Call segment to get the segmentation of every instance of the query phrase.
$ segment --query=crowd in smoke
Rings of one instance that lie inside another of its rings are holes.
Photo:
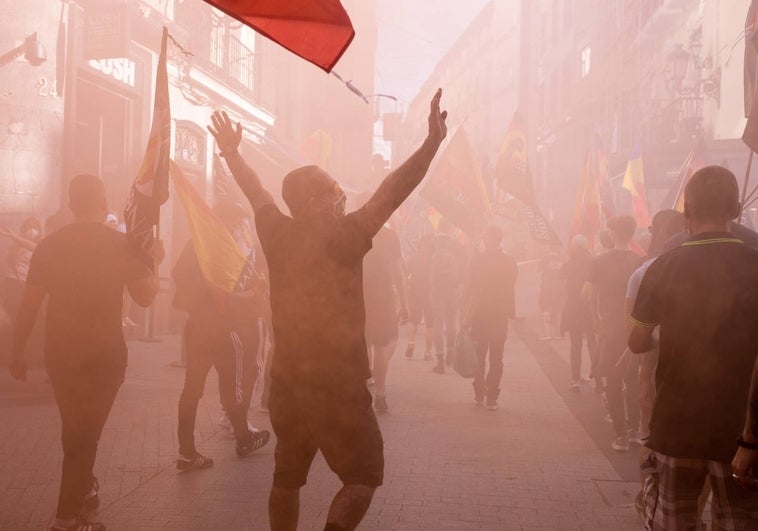
[[[490,224],[476,241],[465,237],[446,218],[438,219],[435,231],[416,240],[404,257],[398,233],[384,225],[420,183],[448,132],[439,90],[432,99],[427,138],[418,150],[386,177],[375,192],[357,198],[357,208],[346,214],[347,195],[333,178],[316,166],[306,166],[284,176],[281,193],[291,215],[283,213],[238,150],[242,132],[225,113],[214,113],[209,129],[254,214],[232,201],[216,205],[209,228],[231,243],[230,256],[248,257],[242,275],[225,291],[207,269],[220,260],[191,239],[171,271],[176,289],[173,305],[189,315],[183,332],[187,365],[184,388],[178,402],[179,470],[185,472],[214,465],[194,444],[196,410],[211,367],[218,373],[220,401],[236,440],[235,453],[244,458],[269,443],[269,431],[253,428],[247,418],[255,385],[261,385],[276,440],[269,517],[272,529],[296,529],[300,494],[317,451],[344,484],[329,508],[325,530],[356,529],[384,477],[384,444],[375,411],[388,411],[387,381],[403,323],[407,323],[406,359],[417,355],[417,340],[432,372],[443,375],[451,368],[472,379],[473,403],[489,410],[498,409],[509,321],[515,319],[519,269],[516,258],[503,251],[503,227]],[[548,246],[541,260],[540,310],[543,340],[570,336],[568,390],[579,393],[591,382],[612,424],[607,445],[621,453],[639,447],[642,480],[636,506],[649,529],[689,529],[700,524],[703,488],[713,489],[713,519],[724,529],[752,529],[758,519],[758,494],[750,489],[758,457],[758,331],[753,316],[758,300],[758,234],[731,222],[739,215],[738,186],[727,169],[711,165],[695,173],[685,188],[684,213],[668,209],[654,215],[646,253],[638,251],[636,221],[627,215],[609,219],[598,250],[583,236],[574,236],[567,250]],[[26,380],[25,352],[37,314],[46,298],[45,362],[62,419],[63,471],[54,529],[99,530],[106,526],[88,521],[84,515],[99,505],[98,480],[92,475],[98,440],[125,374],[126,360],[124,292],[140,306],[150,306],[158,291],[157,270],[165,256],[160,240],[153,242],[148,259],[136,252],[108,210],[103,183],[95,176],[82,175],[72,179],[69,191],[75,222],[43,235],[39,220],[25,220],[20,233],[2,231],[15,242],[4,303],[16,317],[10,370],[15,379]],[[582,368],[584,345],[591,364]]]

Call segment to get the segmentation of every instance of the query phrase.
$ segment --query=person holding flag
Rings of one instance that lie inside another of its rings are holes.
[[[62,475],[54,531],[104,531],[105,525],[87,522],[82,515],[83,511],[98,508],[98,483],[93,472],[99,438],[125,374],[128,354],[121,326],[124,287],[135,302],[144,307],[150,306],[158,292],[157,270],[165,255],[161,241],[155,240],[150,253],[152,269],[145,264],[123,234],[104,225],[108,212],[104,185],[98,177],[84,174],[71,179],[68,203],[76,221],[60,229],[41,241],[32,254],[26,285],[13,335],[11,375],[18,380],[26,380],[25,348],[42,302],[48,298],[45,337],[45,364],[61,416],[63,456]]]
[[[276,353],[273,359],[271,393],[269,403],[270,418],[277,438],[273,486],[268,503],[272,530],[296,530],[299,514],[299,489],[305,484],[312,461],[319,449],[343,484],[329,508],[325,530],[354,530],[364,517],[374,493],[383,480],[383,442],[366,382],[370,375],[365,337],[365,307],[363,299],[362,259],[371,248],[371,240],[399,206],[421,182],[447,133],[447,111],[440,112],[441,89],[431,101],[427,139],[408,160],[387,176],[368,202],[356,211],[345,215],[346,196],[337,182],[317,166],[301,167],[284,176],[281,194],[292,216],[282,213],[255,173],[237,151],[243,135],[240,124],[233,125],[226,113],[213,113],[211,132],[234,177],[254,209],[257,233],[270,270],[270,292]]]

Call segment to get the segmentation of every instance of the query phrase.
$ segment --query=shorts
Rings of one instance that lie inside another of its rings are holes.
[[[645,483],[643,488],[647,521],[647,528],[653,531],[663,531],[671,529],[694,529],[698,527],[698,499],[703,489],[706,478],[710,478],[713,496],[711,509],[714,527],[720,529],[751,530],[758,528],[758,493],[739,486],[731,476],[731,464],[724,462],[700,459],[674,458],[651,450],[642,463],[643,470],[646,474]]]
[[[317,451],[321,451],[327,463],[345,485],[358,485],[376,487],[382,485],[384,464],[382,436],[372,406],[372,399],[364,381],[317,389],[304,389],[300,387],[288,387],[275,381],[272,385],[269,403],[270,419],[276,436],[274,486],[279,488],[296,489],[306,484],[309,469]]]
[[[427,295],[417,295],[409,294],[408,300],[409,310],[409,322],[418,326],[423,322],[427,328],[433,328],[434,324],[432,305],[430,297]]]
[[[367,345],[384,346],[397,341],[399,336],[399,320],[394,303],[390,302],[366,304],[366,311],[365,334]]]

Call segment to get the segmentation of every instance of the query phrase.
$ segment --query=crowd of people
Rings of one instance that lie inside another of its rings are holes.
[[[473,398],[475,405],[497,410],[509,322],[516,317],[517,261],[503,250],[503,230],[492,224],[477,239],[478,250],[462,244],[449,220],[440,218],[433,234],[422,236],[404,258],[398,233],[386,225],[392,214],[422,180],[448,131],[439,90],[431,101],[428,136],[416,153],[386,177],[374,193],[358,197],[356,210],[346,214],[347,195],[333,178],[316,166],[302,167],[284,176],[281,195],[290,212],[285,215],[238,151],[243,129],[224,113],[214,113],[209,131],[254,213],[248,224],[244,207],[230,201],[216,203],[215,214],[253,265],[249,276],[232,293],[220,292],[205,277],[192,239],[172,266],[175,308],[188,313],[183,333],[186,367],[184,387],[178,401],[178,469],[183,472],[213,466],[213,459],[199,453],[194,442],[195,416],[211,367],[218,373],[220,403],[235,438],[237,455],[244,458],[269,443],[270,434],[251,425],[248,418],[253,392],[260,385],[276,439],[269,517],[272,530],[297,529],[300,487],[305,486],[312,461],[319,450],[343,485],[330,505],[324,530],[355,530],[384,477],[384,443],[375,412],[388,410],[387,387],[389,365],[401,336],[401,324],[407,323],[406,359],[416,356],[417,334],[423,328],[423,356],[435,374],[444,374],[473,344]],[[624,216],[608,219],[603,250],[596,253],[586,236],[572,238],[565,261],[562,250],[549,250],[540,264],[541,337],[546,340],[569,334],[569,391],[581,393],[582,383],[593,383],[614,428],[609,447],[621,453],[640,447],[641,488],[636,505],[649,530],[696,529],[700,522],[707,477],[713,494],[713,520],[722,529],[757,529],[758,493],[749,489],[758,460],[758,326],[753,317],[758,304],[758,235],[732,222],[740,211],[736,179],[728,170],[713,165],[696,173],[685,187],[685,212],[659,211],[652,221],[646,255],[637,252],[635,218]],[[26,220],[19,234],[2,230],[14,242],[10,272],[3,287],[15,318],[10,374],[25,380],[27,343],[37,315],[46,300],[45,363],[62,419],[63,470],[54,530],[100,531],[106,526],[86,520],[86,512],[99,506],[98,483],[93,473],[98,440],[124,377],[127,357],[124,335],[124,290],[137,305],[150,306],[158,293],[157,269],[166,256],[158,239],[151,249],[148,264],[108,213],[103,183],[92,175],[79,175],[70,182],[69,203],[75,221],[42,237],[39,221]],[[583,377],[583,350],[589,354],[589,375]]]

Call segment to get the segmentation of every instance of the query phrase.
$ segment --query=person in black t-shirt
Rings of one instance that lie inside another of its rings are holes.
[[[365,336],[365,308],[363,296],[362,263],[373,238],[395,210],[421,181],[447,132],[445,121],[447,113],[439,111],[440,89],[431,101],[428,136],[417,152],[385,178],[370,200],[357,211],[345,215],[345,195],[335,180],[317,166],[307,166],[286,174],[282,184],[282,196],[292,216],[281,212],[252,169],[244,162],[237,150],[243,133],[240,124],[233,126],[226,113],[213,113],[211,131],[235,178],[252,205],[256,218],[256,227],[270,273],[270,295],[276,351],[272,361],[272,382],[269,403],[270,418],[277,437],[274,478],[269,504],[270,523],[273,530],[291,530],[297,527],[300,488],[305,484],[312,459],[320,449],[331,469],[337,473],[344,485],[332,502],[327,518],[326,530],[352,530],[360,523],[383,476],[383,444],[366,383],[370,376]]]
[[[463,324],[470,327],[472,339],[477,343],[478,370],[473,381],[475,403],[483,406],[486,397],[486,407],[490,410],[496,410],[503,370],[503,352],[508,330],[508,320],[515,318],[515,287],[518,271],[515,259],[501,250],[502,230],[495,225],[487,228],[483,236],[484,251],[475,255],[471,264],[468,291],[468,306]],[[485,371],[489,353],[489,372]]]
[[[656,397],[652,413],[648,446],[652,451],[648,460],[658,482],[646,482],[646,492],[649,524],[654,529],[691,529],[697,524],[697,500],[708,476],[712,485],[714,529],[755,529],[758,521],[758,492],[748,490],[731,479],[729,462],[735,454],[746,417],[749,387],[758,352],[758,253],[729,232],[729,221],[739,216],[738,183],[731,171],[719,166],[710,166],[695,172],[685,189],[685,216],[692,238],[673,250],[658,257],[644,275],[631,316],[633,325],[628,340],[631,352],[644,353],[654,347],[653,329],[659,325],[659,359],[656,371]]]
[[[86,523],[80,512],[98,507],[97,479],[92,474],[99,437],[124,377],[127,360],[127,350],[121,326],[123,292],[125,286],[135,302],[147,308],[158,293],[157,267],[164,257],[162,245],[158,240],[152,251],[153,270],[143,263],[127,242],[126,236],[106,226],[104,222],[108,211],[102,182],[92,175],[79,175],[70,181],[69,204],[76,222],[66,226],[44,239],[37,245],[31,258],[27,282],[14,332],[11,374],[18,379],[26,379],[24,355],[27,340],[43,300],[48,297],[45,339],[45,363],[61,416],[63,454],[62,477],[54,530],[80,530],[97,531],[105,528],[101,523]]]
[[[587,281],[592,287],[596,327],[599,334],[599,373],[606,378],[605,394],[616,437],[610,446],[617,451],[629,451],[629,433],[636,437],[639,421],[639,407],[637,399],[638,377],[638,362],[632,357],[623,355],[626,349],[628,321],[624,306],[627,285],[631,274],[641,265],[641,258],[629,249],[636,227],[635,219],[627,215],[608,220],[608,227],[614,248],[594,258],[591,265]]]

